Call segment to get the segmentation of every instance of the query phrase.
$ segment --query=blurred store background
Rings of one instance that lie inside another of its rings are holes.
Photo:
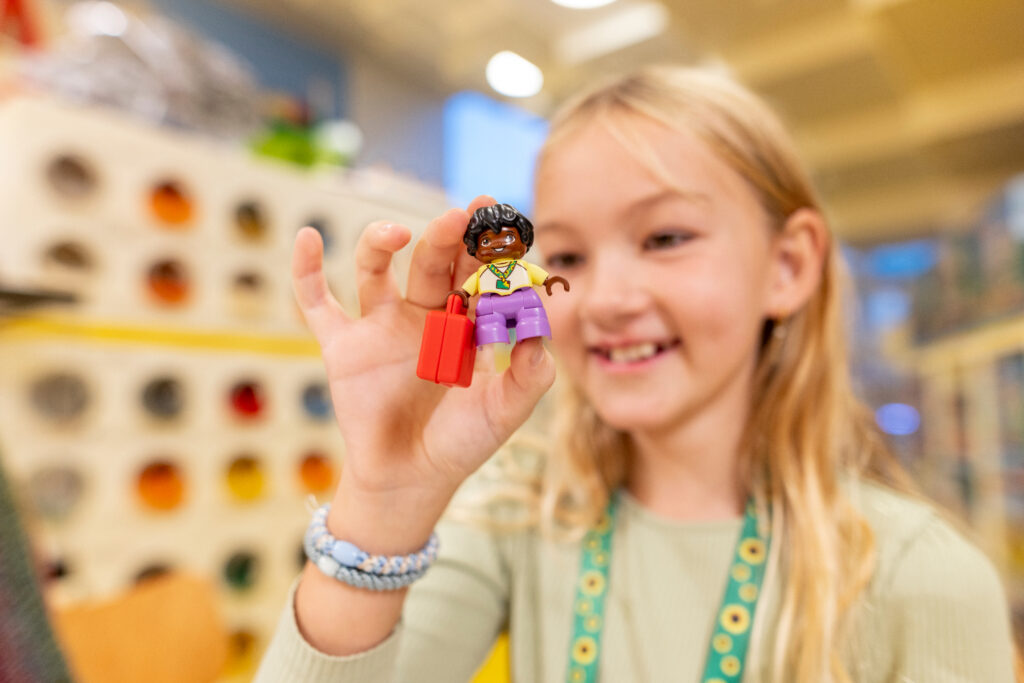
[[[365,223],[386,216],[419,230],[442,209],[484,192],[529,208],[533,157],[546,132],[545,118],[566,95],[598,77],[649,62],[677,61],[728,71],[766,97],[788,120],[822,190],[857,284],[856,375],[881,428],[927,492],[961,516],[1002,569],[1019,619],[1024,619],[1024,75],[1024,4],[1017,0],[145,0],[134,1],[0,0],[0,597],[0,646],[26,636],[42,662],[48,656],[42,618],[14,552],[28,532],[61,640],[82,681],[247,681],[274,627],[285,592],[299,568],[306,495],[327,496],[344,461],[318,354],[291,300],[287,269],[291,237],[302,224],[318,227],[327,242],[329,277],[354,309],[348,280],[353,242]],[[503,681],[501,652],[479,680]],[[11,613],[33,627],[11,632]]]

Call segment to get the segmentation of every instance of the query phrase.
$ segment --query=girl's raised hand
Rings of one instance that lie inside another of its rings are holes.
[[[293,283],[299,305],[322,350],[337,421],[347,446],[343,480],[349,491],[378,500],[413,492],[417,500],[434,495],[442,502],[522,424],[555,377],[553,361],[538,339],[528,339],[514,348],[509,369],[497,375],[490,367],[479,368],[470,387],[449,389],[418,378],[415,369],[427,310],[441,308],[453,282],[460,283],[479,265],[466,253],[461,239],[473,210],[495,201],[481,196],[466,210],[452,209],[430,223],[413,251],[406,299],[401,296],[391,267],[392,255],[408,243],[411,232],[405,227],[381,221],[365,228],[356,248],[356,283],[362,316],[355,320],[346,314],[329,290],[322,269],[323,246],[318,232],[304,227],[296,237],[293,261]],[[484,354],[479,366],[490,366],[490,354]]]

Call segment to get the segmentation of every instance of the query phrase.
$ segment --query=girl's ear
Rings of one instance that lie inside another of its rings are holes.
[[[775,235],[771,244],[771,264],[766,302],[766,317],[777,319],[786,318],[798,311],[811,297],[820,284],[824,262],[829,246],[829,233],[822,215],[816,210],[802,207],[790,215],[780,232]]]

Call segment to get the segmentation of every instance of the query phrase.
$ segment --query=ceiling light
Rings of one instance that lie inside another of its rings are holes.
[[[616,0],[552,0],[555,4],[572,9],[590,9],[608,5]]]
[[[511,51],[501,51],[493,56],[489,61],[486,68],[486,78],[491,87],[501,94],[510,97],[529,97],[535,95],[541,90],[543,83],[543,75],[540,69],[535,65],[521,56]]]

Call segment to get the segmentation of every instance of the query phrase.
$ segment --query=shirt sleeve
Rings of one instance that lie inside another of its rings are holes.
[[[342,657],[329,656],[316,650],[303,639],[296,623],[294,608],[295,585],[290,592],[287,605],[255,679],[256,683],[291,681],[318,683],[415,681],[429,683],[469,680],[480,666],[507,620],[509,583],[507,570],[493,538],[485,531],[469,525],[446,521],[439,524],[440,553],[435,565],[410,590],[404,606],[401,623],[389,637],[369,651]]]
[[[253,683],[278,683],[284,681],[300,681],[308,683],[323,683],[341,681],[391,682],[403,628],[401,624],[381,643],[368,651],[347,656],[331,656],[318,651],[304,639],[298,628],[294,610],[296,589],[300,581],[296,580],[289,591],[286,607],[282,614],[272,639],[261,661]]]
[[[479,281],[482,271],[485,267],[478,268],[476,272],[468,277],[466,281],[463,283],[462,288],[471,296],[477,294],[479,289]]]
[[[519,261],[524,265],[531,280],[531,283],[535,285],[542,285],[549,276],[549,273],[542,268],[534,264],[524,261]]]
[[[1013,683],[1013,648],[1008,603],[1001,581],[993,565],[983,553],[965,540],[950,525],[934,517],[911,542],[892,573],[889,595],[896,620],[894,634],[896,638],[895,669],[890,680],[936,683]]]

